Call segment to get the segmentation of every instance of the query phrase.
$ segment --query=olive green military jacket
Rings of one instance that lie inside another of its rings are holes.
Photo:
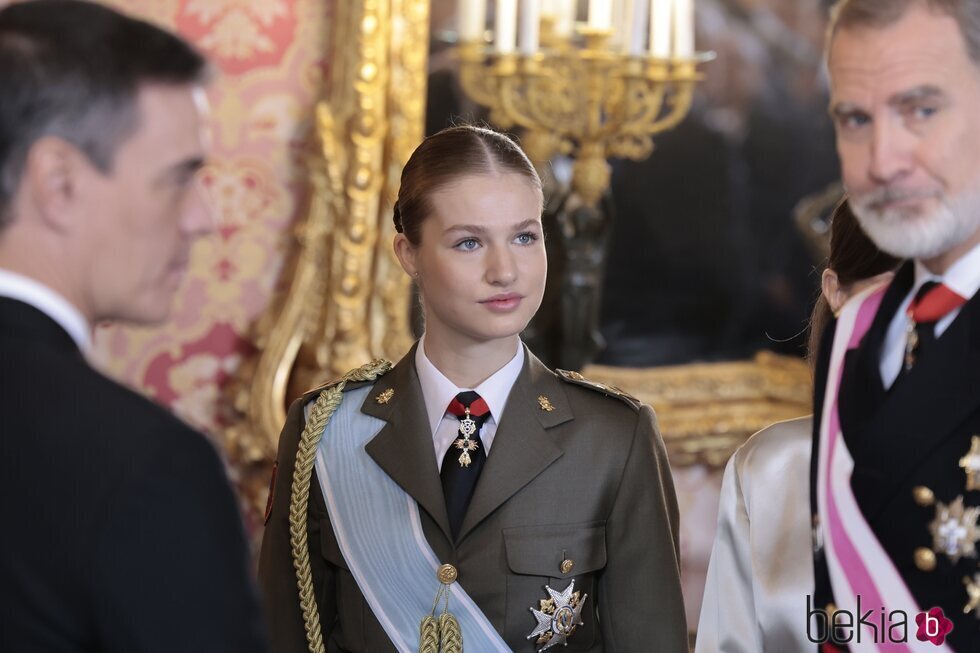
[[[576,590],[588,595],[582,613],[583,623],[568,638],[564,653],[589,652],[686,653],[687,633],[679,574],[677,505],[665,450],[652,409],[610,388],[552,372],[529,352],[498,424],[495,438],[456,542],[452,541],[431,432],[415,367],[413,350],[377,382],[359,409],[388,423],[365,447],[371,458],[419,504],[423,532],[436,557],[458,569],[458,581],[513,651],[534,652],[543,646],[527,639],[537,623],[530,609],[546,598],[545,584],[561,592],[574,578]],[[316,390],[293,403],[280,438],[275,484],[260,559],[259,574],[274,653],[302,653],[308,649],[289,537],[290,488],[298,444],[304,424],[304,406],[318,395]],[[308,538],[315,593],[326,650],[380,653],[395,649],[359,590],[338,547],[315,471],[308,508]]]

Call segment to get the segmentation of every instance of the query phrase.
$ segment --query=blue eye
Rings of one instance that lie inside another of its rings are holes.
[[[917,121],[923,121],[927,120],[933,116],[939,111],[938,107],[930,105],[923,105],[921,106],[912,106],[907,112],[910,118]]]
[[[837,115],[837,122],[839,130],[846,130],[851,131],[859,129],[871,123],[871,119],[869,115],[862,112],[855,111]]]
[[[530,232],[524,232],[518,235],[517,235],[515,239],[518,244],[525,245],[529,245],[533,243],[538,240],[538,236],[534,233]]]
[[[470,238],[461,240],[453,248],[465,251],[473,251],[479,247],[479,243],[476,239]]]

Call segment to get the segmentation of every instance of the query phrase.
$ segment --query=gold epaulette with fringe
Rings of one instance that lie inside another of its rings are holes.
[[[365,383],[372,383],[390,370],[393,366],[391,362],[385,359],[377,359],[360,367],[350,371],[341,378],[324,382],[305,391],[304,396],[317,394],[344,382],[343,391],[359,388]]]
[[[618,388],[603,383],[592,381],[586,378],[580,372],[557,369],[555,371],[561,379],[569,383],[581,386],[603,394],[607,396],[621,400],[635,410],[638,410],[642,404],[638,399]]]

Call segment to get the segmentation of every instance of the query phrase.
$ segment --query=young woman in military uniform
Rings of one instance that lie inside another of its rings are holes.
[[[420,288],[426,333],[399,363],[374,362],[300,398],[292,407],[279,442],[278,475],[261,554],[260,573],[274,649],[278,653],[313,651],[540,651],[545,650],[659,652],[687,652],[687,633],[678,571],[677,506],[665,451],[651,408],[614,389],[591,383],[574,373],[549,371],[522,343],[519,336],[541,304],[547,270],[540,180],[524,153],[506,136],[477,127],[454,127],[424,140],[404,167],[395,213],[395,254]]]

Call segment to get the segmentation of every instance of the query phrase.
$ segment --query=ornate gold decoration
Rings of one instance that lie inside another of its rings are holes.
[[[455,567],[450,564],[443,564],[438,568],[437,575],[439,582],[446,585],[454,583],[457,579],[458,573]]]
[[[566,559],[561,562],[560,566],[560,570],[562,574],[567,574],[573,570],[574,566],[574,561],[570,559]]]
[[[966,474],[966,491],[980,490],[980,435],[974,435],[971,439],[971,449],[959,461],[959,466],[963,469]]]
[[[917,486],[913,488],[913,498],[918,505],[925,507],[931,507],[935,501],[934,493],[930,488],[923,486]]]
[[[922,571],[927,572],[931,572],[936,568],[937,560],[934,552],[928,548],[920,547],[915,550],[914,555],[914,561],[917,568]]]
[[[723,467],[734,450],[752,433],[775,422],[805,415],[812,412],[812,383],[808,366],[799,359],[761,351],[751,361],[697,364],[639,369],[589,365],[584,371],[589,378],[609,386],[621,387],[657,411],[659,425],[674,467],[701,463],[716,467]]]
[[[550,413],[556,409],[551,402],[549,398],[543,395],[539,395],[537,399],[540,409]]]
[[[462,653],[463,647],[462,632],[457,619],[449,610],[450,587],[457,580],[458,574],[457,569],[452,565],[447,563],[440,566],[437,571],[437,577],[440,583],[431,611],[420,620],[419,653]],[[440,601],[445,601],[442,613],[437,618],[435,614]]]
[[[963,609],[964,614],[968,614],[975,611],[977,618],[980,618],[980,573],[976,573],[972,580],[967,576],[963,580],[969,600]]]
[[[258,510],[265,503],[264,483],[290,398],[375,356],[400,357],[411,345],[409,322],[410,281],[396,262],[390,243],[394,232],[390,213],[403,164],[423,136],[428,36],[428,2],[424,0],[353,0],[336,3],[334,26],[336,47],[330,84],[315,112],[315,149],[307,159],[312,193],[306,215],[296,227],[297,255],[287,272],[288,288],[259,321],[255,340],[260,355],[244,364],[231,391],[236,409],[244,415],[241,422],[226,431],[227,445],[233,457],[255,478],[242,478],[257,489],[246,490]]]
[[[395,393],[394,389],[389,388],[378,394],[375,398],[375,401],[379,404],[387,404],[391,399]]]
[[[391,369],[392,365],[388,360],[377,360],[349,372],[336,384],[324,389],[315,401],[299,442],[292,481],[289,518],[291,551],[296,572],[299,597],[309,649],[313,653],[324,653],[321,625],[314,592],[308,545],[308,510],[310,487],[317,447],[329,420],[341,403],[343,390],[347,382],[373,381]]]
[[[517,125],[531,131],[527,143],[528,154],[535,162],[544,162],[556,153],[575,154],[572,188],[587,206],[596,207],[611,178],[607,158],[619,157],[643,160],[653,151],[652,136],[676,126],[690,110],[695,83],[702,78],[696,69],[699,59],[663,59],[619,53],[609,46],[613,31],[581,26],[578,31],[584,43],[582,49],[552,33],[553,23],[542,20],[541,43],[545,46],[533,55],[493,54],[480,40],[460,43],[461,83],[468,96],[491,109],[491,121],[505,128]]]

